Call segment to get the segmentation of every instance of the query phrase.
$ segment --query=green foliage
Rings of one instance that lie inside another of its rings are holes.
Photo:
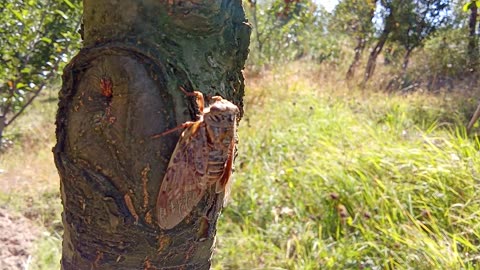
[[[309,0],[288,1],[276,0],[267,1],[244,1],[247,15],[253,27],[248,65],[250,69],[264,66],[281,65],[300,58],[332,63],[341,69],[348,63],[352,63],[348,72],[354,74],[355,67],[360,65],[365,59],[362,55],[374,41],[383,38],[387,40],[383,54],[384,63],[389,65],[388,71],[381,74],[392,79],[384,84],[390,89],[410,89],[412,85],[430,84],[440,76],[455,76],[464,74],[467,69],[465,62],[467,52],[464,48],[465,42],[466,16],[461,10],[462,3],[448,0],[411,0],[407,1],[393,0],[371,1],[341,0],[332,13],[329,13]],[[408,63],[413,63],[413,68],[407,71]],[[443,81],[443,77],[437,79]]]
[[[445,25],[449,18],[447,15],[450,7],[450,1],[446,0],[412,0],[408,1],[392,1],[392,4],[389,6],[394,13],[394,17],[396,22],[392,32],[391,41],[399,42],[408,52],[421,45],[424,39],[434,32],[440,27]]]
[[[464,12],[468,12],[468,10],[470,10],[472,5],[475,4],[477,8],[480,7],[480,3],[477,1],[473,0],[468,2],[463,5],[462,9]]]
[[[339,60],[340,52],[339,43],[335,36],[331,35],[327,35],[327,28],[331,15],[324,10],[320,9],[309,0],[300,0],[290,1],[274,0],[272,1],[246,1],[245,6],[247,16],[253,27],[249,57],[248,62],[250,66],[255,66],[259,67],[266,65],[283,63],[304,57],[306,57],[320,61],[335,60]]]
[[[62,238],[60,234],[56,233],[44,233],[40,239],[36,242],[35,256],[32,261],[33,261],[31,269],[34,270],[41,270],[58,269],[61,258],[61,251],[60,247],[62,243]]]
[[[334,17],[331,28],[336,31],[343,32],[358,38],[368,39],[373,33],[373,24],[372,19],[375,11],[376,1],[370,0],[344,0],[339,2],[334,11]]]
[[[426,40],[423,53],[418,55],[418,60],[419,64],[417,67],[423,75],[450,77],[459,77],[465,73],[468,59],[467,48],[468,50],[468,29],[445,29],[438,32]]]
[[[4,127],[13,122],[16,118],[44,88],[48,81],[56,76],[66,62],[79,47],[80,36],[76,32],[79,27],[81,8],[81,0],[39,0],[35,1],[11,0],[0,0],[0,37],[0,62],[3,67],[0,71],[0,138]]]

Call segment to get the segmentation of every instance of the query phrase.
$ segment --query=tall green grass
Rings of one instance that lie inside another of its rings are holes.
[[[263,78],[253,87],[247,89],[246,114],[239,128],[240,142],[231,204],[226,208],[219,224],[216,269],[480,269],[480,193],[478,141],[465,137],[463,126],[466,118],[448,97],[420,94],[401,96],[347,89],[342,82],[316,80],[304,66],[295,66],[271,79]]]
[[[224,210],[218,225],[217,248],[214,260],[214,269],[480,269],[480,165],[479,140],[466,137],[463,127],[475,105],[472,101],[453,92],[440,94],[417,93],[405,95],[387,94],[371,89],[361,90],[345,85],[333,72],[308,63],[299,63],[247,79],[244,116],[239,127],[239,148],[230,203]],[[39,240],[34,258],[36,269],[56,269],[60,252],[60,240],[58,189],[58,177],[49,156],[53,141],[52,122],[55,103],[49,105],[53,110],[38,106],[31,113],[49,116],[35,120],[34,125],[44,126],[38,134],[52,134],[34,147],[19,147],[14,151],[9,151],[0,157],[0,165],[12,175],[16,172],[32,185],[21,185],[9,195],[0,192],[0,203],[23,213],[36,212],[38,222],[46,227],[46,232]],[[26,173],[23,167],[15,168],[13,161],[27,157],[37,175]],[[23,135],[26,142],[37,140],[35,136]],[[24,126],[31,118],[25,116],[18,125]],[[0,174],[1,181],[6,181],[6,174]]]

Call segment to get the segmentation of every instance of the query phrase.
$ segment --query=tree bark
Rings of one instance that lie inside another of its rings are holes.
[[[389,6],[390,13],[387,16],[385,20],[385,25],[381,35],[380,36],[375,47],[371,52],[367,63],[363,81],[361,86],[364,87],[367,81],[373,76],[375,69],[376,65],[376,61],[384,46],[395,24],[394,11],[392,6]]]
[[[364,76],[363,85],[369,80],[374,73],[376,66],[376,61],[384,46],[388,38],[388,36],[390,32],[388,31],[384,31],[380,37],[376,45],[369,55],[369,58],[367,63],[365,72]]]
[[[130,0],[84,0],[83,48],[71,61],[64,71],[57,118],[57,143],[54,149],[54,157],[61,181],[61,194],[64,210],[62,215],[64,228],[61,268],[66,269],[210,269],[216,226],[224,195],[215,193],[214,187],[206,193],[201,201],[185,220],[170,230],[162,230],[156,223],[155,204],[161,182],[180,133],[156,139],[150,137],[197,117],[194,102],[179,90],[180,85],[190,91],[198,89],[207,97],[220,95],[238,106],[242,115],[244,87],[242,71],[248,52],[250,30],[240,0],[209,1],[205,0],[173,1]]]
[[[403,59],[402,68],[402,72],[405,74],[409,64],[409,61],[411,53],[412,52],[414,48],[408,48],[405,53]]]
[[[470,9],[471,11],[469,21],[469,41],[468,48],[469,58],[468,56],[469,61],[468,66],[473,72],[478,62],[478,44],[476,33],[476,29],[478,10],[477,6],[476,1],[472,1],[470,5]]]
[[[371,28],[371,22],[375,13],[375,1],[367,1],[359,5],[361,5],[360,13],[357,12],[358,19],[356,21],[352,26],[352,30],[356,32],[355,34],[357,42],[356,46],[354,50],[355,51],[354,58],[346,74],[346,79],[349,80],[353,78],[354,76],[367,42],[367,39],[370,35],[372,31]],[[368,15],[365,17],[366,9]]]
[[[357,44],[354,50],[355,52],[353,61],[349,67],[349,68],[346,74],[346,79],[348,80],[354,77],[356,67],[357,67],[360,60],[361,56],[366,44],[366,39],[362,37],[357,37]]]

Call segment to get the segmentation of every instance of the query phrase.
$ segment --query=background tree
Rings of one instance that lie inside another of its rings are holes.
[[[0,0],[0,37],[0,62],[3,67],[0,71],[0,148],[1,148],[4,129],[13,123],[45,88],[52,78],[57,75],[58,70],[62,68],[66,61],[78,48],[79,44],[75,36],[80,24],[80,0],[56,0],[34,1]]]
[[[310,1],[285,0],[263,1],[249,0],[247,5],[249,14],[252,19],[256,52],[257,60],[264,64],[270,61],[275,52],[281,54],[286,49],[277,50],[280,48],[287,48],[290,42],[296,40],[291,36],[286,37],[288,34],[295,35],[296,32],[294,28],[297,28],[303,18],[301,13],[305,12],[305,5]]]
[[[450,1],[440,0],[416,0],[412,1],[402,1],[397,17],[398,24],[397,25],[392,33],[391,40],[393,42],[398,42],[405,50],[403,58],[402,68],[403,72],[407,69],[411,53],[416,48],[423,45],[424,40],[439,28],[444,26],[449,19],[449,13]]]
[[[214,189],[208,190],[203,199],[185,220],[171,230],[161,230],[156,222],[155,205],[160,183],[180,133],[152,140],[152,135],[168,130],[188,120],[195,119],[197,113],[193,102],[178,89],[182,86],[190,91],[198,89],[208,97],[218,94],[241,107],[244,88],[242,72],[248,51],[250,27],[246,22],[241,1],[194,1],[180,2],[172,1],[104,0],[100,1],[84,0],[84,47],[64,70],[57,121],[57,144],[54,149],[55,161],[60,175],[64,225],[62,269],[209,269],[216,229],[216,222],[223,203],[223,193],[217,194]]]
[[[251,67],[261,67],[270,65],[281,62],[285,62],[305,57],[317,58],[320,61],[333,58],[338,54],[338,44],[330,42],[336,39],[325,35],[330,15],[325,11],[320,9],[310,0],[289,1],[281,0],[275,0],[273,1],[248,1],[246,11],[248,16],[252,18],[253,34],[252,39],[254,43],[251,49],[249,60]]]
[[[403,58],[402,70],[406,70],[411,53],[414,49],[422,45],[424,40],[447,22],[449,13],[450,1],[442,0],[413,0],[409,1],[383,0],[379,2],[381,5],[380,14],[382,14],[383,28],[375,46],[370,53],[365,72],[364,83],[370,79],[374,72],[376,64],[376,60],[387,41],[398,42],[405,50]]]

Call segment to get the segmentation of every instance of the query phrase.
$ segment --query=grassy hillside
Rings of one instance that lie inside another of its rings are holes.
[[[454,92],[437,94],[420,93],[404,95],[385,94],[374,89],[361,90],[349,88],[329,71],[308,63],[297,63],[256,77],[247,75],[245,115],[239,126],[240,139],[230,203],[224,211],[219,222],[216,254],[214,258],[215,269],[480,269],[480,164],[479,141],[465,136],[463,127],[470,112],[474,109],[476,102]],[[39,241],[34,265],[41,263],[38,269],[53,269],[58,259],[60,241],[58,181],[50,150],[53,145],[53,114],[56,104],[51,102],[36,105],[17,125],[22,128],[21,144],[0,156],[0,182],[13,183],[11,189],[0,189],[0,203],[15,211],[27,214],[47,228],[46,233]]]
[[[262,78],[250,85],[247,94],[247,114],[240,127],[240,153],[236,163],[235,183],[232,194],[233,200],[220,221],[217,269],[479,269],[480,227],[480,194],[478,141],[466,138],[462,126],[466,121],[463,111],[473,105],[453,93],[440,95],[416,94],[399,96],[376,93],[374,88],[367,91],[349,90],[338,80],[321,78],[323,72],[303,66]]]

